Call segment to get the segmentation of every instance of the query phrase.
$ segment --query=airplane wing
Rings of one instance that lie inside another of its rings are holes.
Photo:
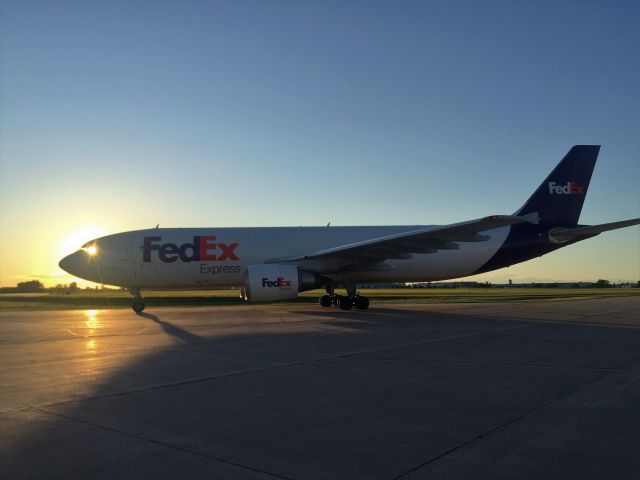
[[[597,235],[603,232],[640,224],[640,218],[621,221],[597,225],[580,227],[567,229],[554,229],[549,232],[549,236],[551,240],[560,243],[567,242],[573,240],[578,240]]]
[[[522,216],[496,215],[483,218],[449,225],[432,227],[376,238],[354,243],[342,245],[293,257],[275,259],[268,263],[294,263],[308,266],[314,264],[322,269],[336,270],[358,264],[362,265],[362,269],[385,270],[387,266],[380,262],[389,259],[411,259],[413,254],[424,254],[433,253],[439,250],[459,249],[457,242],[479,242],[487,240],[491,237],[480,233],[490,230],[523,222],[537,223],[537,213],[528,215]]]

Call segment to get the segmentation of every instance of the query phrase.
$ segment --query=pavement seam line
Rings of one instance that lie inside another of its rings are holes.
[[[489,429],[458,445],[436,456],[431,458],[417,466],[393,478],[393,480],[399,480],[442,458],[447,456],[452,453],[469,445],[519,421],[528,416],[547,407],[560,400],[570,397],[582,389],[591,385],[610,375],[623,369],[640,359],[640,354],[630,360],[615,368],[604,372],[600,375],[566,393],[541,404],[526,411],[501,424]]]
[[[495,330],[456,335],[431,339],[415,342],[410,342],[355,352],[347,354],[342,354],[319,358],[303,361],[277,364],[234,372],[172,383],[147,387],[101,395],[90,396],[79,399],[73,399],[39,406],[43,408],[62,406],[83,401],[110,398],[160,389],[204,382],[212,380],[237,376],[278,368],[284,368],[296,366],[312,366],[313,363],[343,358],[348,358],[360,355],[398,348],[414,346],[441,341],[470,337],[493,333],[497,331],[508,330],[530,327],[529,323],[515,326],[505,327]]]
[[[415,346],[443,341],[452,340],[496,333],[499,332],[524,328],[532,326],[531,322],[518,325],[499,328],[497,329],[465,334],[452,335],[413,342],[407,342],[381,348],[374,349],[346,354],[317,360],[318,361],[327,360],[335,358],[347,358],[366,354],[370,353],[398,348]]]
[[[90,421],[77,418],[56,412],[50,411],[44,408],[30,406],[31,409],[44,414],[66,419],[78,423],[108,431],[167,448],[190,454],[225,464],[259,473],[283,480],[295,480],[291,477],[288,477],[273,473],[253,467],[226,460],[193,450],[181,447],[142,436]]]
[[[569,319],[542,319],[522,317],[513,317],[507,318],[495,315],[490,315],[484,316],[477,314],[471,314],[464,317],[472,317],[480,319],[488,319],[512,321],[517,321],[530,322],[534,324],[557,324],[569,326],[577,325],[582,326],[587,326],[613,328],[638,329],[640,328],[639,326],[630,324],[608,323],[593,323],[586,320],[581,320],[581,318],[592,318],[585,315],[576,315],[577,320]]]

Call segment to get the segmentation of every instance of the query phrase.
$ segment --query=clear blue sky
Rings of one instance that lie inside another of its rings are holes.
[[[640,216],[640,2],[609,2],[287,1],[4,1],[2,5],[0,59],[0,225],[3,247],[0,257],[0,285],[34,276],[45,279],[57,273],[56,256],[69,247],[68,238],[84,230],[108,232],[153,226],[219,226],[351,224],[430,224],[454,222],[495,213],[513,213],[574,143],[603,144],[581,219],[582,223],[598,223]],[[484,279],[592,280],[596,277],[633,280],[640,279],[640,228],[605,235]]]

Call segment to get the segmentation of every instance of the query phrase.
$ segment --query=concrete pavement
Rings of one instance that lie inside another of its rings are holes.
[[[461,478],[640,478],[640,297],[567,302],[427,305],[383,304],[363,313],[309,305],[155,309],[138,316],[127,310],[0,313],[0,478],[268,478],[313,479],[366,478],[374,479]]]

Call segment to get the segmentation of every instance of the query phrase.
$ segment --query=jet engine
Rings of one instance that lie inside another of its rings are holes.
[[[250,266],[245,270],[244,279],[244,286],[241,293],[242,298],[249,301],[270,301],[294,298],[302,291],[311,290],[320,287],[320,279],[315,273],[304,271],[300,271],[297,266],[291,265],[263,264]]]

